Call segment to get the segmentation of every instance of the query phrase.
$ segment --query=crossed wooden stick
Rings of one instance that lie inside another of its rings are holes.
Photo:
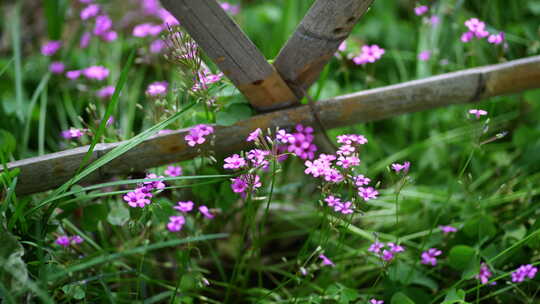
[[[180,20],[182,25],[205,52],[244,95],[258,112],[267,112],[237,123],[228,127],[216,127],[215,151],[225,154],[240,150],[246,146],[245,137],[256,128],[292,127],[297,124],[316,125],[315,113],[326,127],[336,127],[383,119],[397,115],[455,104],[475,102],[487,98],[540,87],[540,55],[496,65],[465,70],[341,96],[318,102],[311,107],[298,103],[304,93],[316,80],[324,67],[334,54],[341,42],[347,38],[353,27],[370,6],[373,0],[317,0],[310,9],[289,40],[281,50],[273,65],[269,64],[259,51],[215,0],[161,0],[164,7]],[[84,183],[95,183],[114,176],[193,158],[197,156],[197,149],[187,146],[184,140],[187,130],[179,130],[168,134],[151,137],[132,149],[119,156],[84,178]],[[16,190],[17,194],[29,194],[56,188],[67,182],[77,171],[88,149],[87,146],[8,163],[8,169],[20,169]],[[94,149],[91,161],[96,160],[125,142],[98,144]]]

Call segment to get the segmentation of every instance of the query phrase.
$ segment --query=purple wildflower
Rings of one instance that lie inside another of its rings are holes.
[[[438,16],[434,15],[432,16],[428,19],[428,23],[433,27],[437,26],[440,22],[440,18]]]
[[[167,229],[172,232],[176,232],[180,231],[185,223],[185,218],[181,215],[177,215],[179,216],[170,216],[169,218],[169,222],[167,225]]]
[[[261,187],[262,183],[260,182],[260,178],[258,175],[252,174],[244,174],[230,180],[232,181],[231,187],[234,193],[239,193],[243,196],[245,195],[248,189],[255,190]]]
[[[410,162],[407,161],[402,164],[397,163],[393,163],[391,166],[393,170],[397,173],[401,172],[402,170],[405,175],[409,170],[410,168]]]
[[[430,59],[431,55],[431,51],[427,50],[420,52],[418,56],[418,59],[422,61],[428,61]]]
[[[141,188],[138,188],[133,191],[128,192],[127,194],[123,196],[123,200],[127,202],[129,206],[134,208],[138,207],[142,208],[151,203],[151,201],[147,198],[148,194],[144,192],[143,192]]]
[[[54,74],[61,74],[64,72],[65,68],[65,64],[61,62],[57,61],[53,61],[49,66],[49,71]]]
[[[439,226],[439,228],[446,236],[449,233],[453,232],[457,232],[457,228],[456,228],[452,226],[446,225],[448,226],[441,226],[443,225]]]
[[[198,209],[201,214],[203,214],[204,217],[210,219],[214,218],[214,216],[209,210],[207,206],[204,205],[200,205]]]
[[[93,30],[93,34],[97,36],[100,36],[106,33],[111,29],[112,25],[112,21],[109,16],[105,15],[101,15],[96,17],[95,21],[95,25]]]
[[[348,202],[339,203],[334,206],[334,211],[339,212],[343,214],[350,214],[354,212],[354,207],[350,201],[346,201]]]
[[[110,98],[114,93],[115,91],[115,87],[110,85],[109,85],[107,86],[106,86],[97,91],[96,94],[99,98],[104,99]]]
[[[138,37],[155,36],[159,34],[163,31],[164,28],[160,25],[153,24],[149,23],[144,23],[138,25],[133,28],[133,33],[132,31],[133,36]]]
[[[406,249],[400,245],[395,244],[395,243],[390,242],[386,244],[389,248],[391,252],[396,253],[402,252]]]
[[[86,78],[100,81],[103,80],[109,76],[109,70],[106,68],[102,66],[90,66],[82,71],[83,74]]]
[[[496,44],[497,45],[503,43],[505,39],[505,33],[503,32],[501,32],[497,34],[493,34],[488,37],[488,42],[492,44]]]
[[[362,47],[360,55],[357,56],[352,59],[355,64],[357,65],[361,65],[369,63],[373,63],[380,59],[385,52],[385,50],[377,45],[364,45]]]
[[[526,264],[528,265],[523,265],[521,266],[513,272],[512,273],[512,282],[516,283],[523,282],[526,278],[533,279],[535,276],[538,270],[538,268],[530,264]]]
[[[167,92],[168,86],[168,82],[166,81],[157,81],[152,83],[150,83],[145,92],[148,96],[156,97],[157,96],[162,96],[166,94]]]
[[[296,127],[296,132],[292,134],[294,141],[291,137],[287,149],[288,151],[294,154],[303,160],[308,159],[314,159],[314,154],[317,149],[317,147],[312,143],[314,139],[313,128],[309,127],[305,127],[299,123]]]
[[[478,119],[482,116],[487,115],[488,113],[487,111],[479,109],[472,109],[468,111],[468,113],[474,115]]]
[[[178,205],[173,208],[179,211],[186,213],[191,211],[194,207],[194,203],[191,201],[180,201],[176,203]]]
[[[41,53],[46,56],[51,56],[55,54],[61,47],[62,46],[62,42],[60,41],[48,41],[48,42],[41,46]]]
[[[383,260],[388,262],[389,261],[393,260],[395,256],[393,252],[388,250],[383,250],[382,253],[381,257]]]
[[[242,167],[246,166],[247,163],[246,163],[245,159],[237,154],[233,154],[232,156],[225,158],[224,162],[225,160],[224,168],[227,169],[233,170],[242,168]]]
[[[363,175],[358,175],[353,178],[355,182],[355,185],[359,187],[361,186],[368,185],[371,181],[371,180]]]
[[[77,235],[70,237],[70,241],[71,245],[74,245],[82,243],[84,240],[83,238],[78,235]]]
[[[90,4],[82,10],[81,10],[80,14],[80,18],[83,20],[86,20],[94,17],[97,16],[100,10],[100,6],[97,4]]]
[[[414,11],[417,16],[420,16],[426,13],[427,11],[428,13],[429,7],[425,5],[423,5],[415,7]]]
[[[428,265],[431,264],[432,266],[436,266],[437,264],[437,256],[441,255],[442,253],[442,251],[435,248],[430,248],[429,250],[425,251],[421,254],[421,263],[424,264]]]
[[[236,15],[238,14],[240,9],[238,5],[234,5],[227,2],[224,2],[220,4],[221,8],[225,11],[232,15]]]
[[[70,238],[67,236],[60,236],[56,239],[55,243],[59,245],[64,247],[68,247],[70,244]]]
[[[381,249],[384,247],[384,243],[383,243],[376,241],[368,248],[368,251],[375,253],[380,253]]]
[[[277,132],[276,136],[276,140],[283,144],[287,143],[291,143],[295,139],[293,135],[286,132],[285,130],[281,129]]]
[[[150,53],[156,54],[161,52],[166,46],[165,42],[161,39],[157,39],[150,44],[149,49]]]
[[[248,150],[247,157],[254,167],[257,168],[267,169],[269,165],[269,161],[266,158],[272,153],[269,151],[258,149],[253,149],[249,151]]]
[[[149,181],[142,183],[153,190],[154,189],[161,190],[165,188],[166,186],[164,182],[160,180],[155,180],[157,181]],[[164,176],[157,176],[156,174],[150,173],[144,178],[147,179],[151,179],[164,178]]]
[[[79,47],[83,49],[87,47],[88,47],[89,44],[91,39],[91,33],[89,32],[84,32],[81,36],[79,43]]]
[[[372,187],[359,187],[358,190],[358,195],[361,197],[366,201],[368,201],[372,199],[376,199],[378,195],[379,194],[377,190],[376,190]]]
[[[262,133],[261,129],[259,128],[257,128],[257,129],[250,133],[246,140],[248,142],[255,141]]]
[[[322,261],[322,265],[325,266],[330,266],[334,267],[335,265],[330,259],[323,254],[320,254],[319,257]]]
[[[337,204],[341,204],[341,201],[339,197],[335,197],[331,195],[327,197],[323,200],[329,205],[327,206],[333,207],[339,205]]]
[[[165,175],[172,177],[177,177],[182,175],[183,173],[182,167],[178,166],[168,166],[166,170],[164,172]]]
[[[82,137],[84,134],[84,130],[74,128],[70,128],[70,129],[62,131],[61,134],[61,136],[65,139],[74,139]]]
[[[373,298],[373,300],[372,298],[369,302],[369,304],[384,304],[384,301],[382,300],[378,300]]]
[[[476,275],[476,278],[480,280],[482,284],[486,284],[489,280],[489,279],[492,275],[492,274],[489,268],[485,263],[481,263],[480,270],[478,275]]]
[[[203,144],[206,140],[205,136],[212,134],[214,130],[213,127],[206,125],[198,125],[190,129],[189,134],[184,137],[184,138],[187,142],[189,146],[193,146]]]

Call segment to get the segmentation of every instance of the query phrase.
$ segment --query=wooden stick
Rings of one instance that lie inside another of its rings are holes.
[[[161,0],[164,7],[179,20],[181,24],[197,43],[222,71],[246,97],[253,107],[259,111],[267,111],[296,103],[296,97],[274,68],[266,60],[256,47],[220,6],[215,0]]]
[[[354,26],[371,5],[374,0],[317,0],[313,5],[277,57],[274,65],[284,80],[290,84],[297,97],[301,98],[303,94],[317,79],[321,71],[336,52],[341,42],[348,37]]]
[[[315,109],[324,125],[330,128],[384,119],[401,114],[441,107],[456,104],[470,103],[494,96],[512,93],[540,87],[540,55],[505,63],[460,71],[342,96],[319,102],[315,105]],[[147,140],[104,166],[97,172],[85,179],[85,183],[94,183],[118,175],[194,158],[197,154],[197,150],[186,145],[184,138],[187,130],[178,130],[169,134],[156,136]],[[74,149],[9,163],[8,168],[20,168],[19,182],[16,189],[18,194],[29,194],[55,188],[67,181],[74,174],[89,147],[81,147]],[[215,150],[224,155],[246,148],[245,138],[256,128],[290,128],[297,124],[314,125],[316,120],[309,106],[301,106],[255,116],[229,127],[216,127]],[[94,154],[94,160],[122,143],[97,144]]]

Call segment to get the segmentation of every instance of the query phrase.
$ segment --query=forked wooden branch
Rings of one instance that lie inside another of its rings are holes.
[[[271,64],[269,64],[257,48],[220,6],[215,0],[161,0],[163,6],[177,18],[197,43],[222,71],[246,97],[256,110],[266,111],[296,103],[296,97]]]
[[[342,96],[316,103],[315,110],[325,126],[330,128],[383,119],[402,114],[457,104],[470,103],[490,97],[513,93],[540,87],[540,55],[505,63],[460,71]],[[133,149],[118,157],[84,180],[87,184],[105,180],[115,175],[128,173],[175,162],[191,159],[197,156],[197,150],[188,146],[185,141],[186,130],[178,130],[169,134],[156,136],[145,141]],[[16,190],[18,194],[28,194],[56,188],[72,177],[89,147],[81,147],[74,149],[9,163],[8,168],[17,168],[21,170]],[[309,106],[301,106],[255,116],[229,127],[216,127],[214,150],[224,155],[246,147],[245,137],[256,128],[289,128],[299,123],[307,125],[316,125],[314,116]],[[94,154],[94,160],[122,143],[97,144]]]
[[[372,4],[373,0],[317,0],[313,5],[277,57],[274,65],[285,81],[290,84],[297,97],[302,97],[304,92],[316,81],[320,73],[328,62],[334,55],[342,41],[348,37],[354,26]]]

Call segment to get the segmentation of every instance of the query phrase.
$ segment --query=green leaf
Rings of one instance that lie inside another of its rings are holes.
[[[28,279],[28,272],[25,264],[22,258],[24,254],[24,250],[22,246],[14,236],[2,228],[0,228],[0,251],[0,280],[10,291],[17,292],[23,288],[24,284]]]
[[[14,136],[9,132],[3,129],[0,129],[0,151],[1,151],[7,154],[10,154],[14,152],[16,148],[16,140]]]
[[[490,238],[494,236],[498,232],[494,224],[493,218],[486,215],[482,215],[469,220],[465,224],[463,230],[468,237],[481,240],[485,238]]]
[[[241,120],[246,119],[252,116],[252,110],[250,106],[246,104],[233,104],[227,108],[223,111],[216,113],[216,123],[219,125],[228,126],[232,125]]]
[[[465,298],[465,291],[460,289],[456,291],[456,289],[451,289],[447,294],[442,304],[447,304],[462,303],[466,303],[464,302]]]
[[[117,226],[122,226],[126,224],[129,220],[129,210],[125,205],[124,203],[115,201],[117,202],[112,202],[110,206],[111,210],[109,212],[107,216],[107,221],[111,224]]]
[[[401,292],[398,292],[394,294],[391,299],[391,304],[415,304],[415,302],[408,297],[408,296]]]
[[[471,261],[475,259],[475,249],[471,247],[464,245],[458,245],[453,247],[450,251],[449,256],[449,263],[452,268],[459,270],[463,270],[467,268]]]

